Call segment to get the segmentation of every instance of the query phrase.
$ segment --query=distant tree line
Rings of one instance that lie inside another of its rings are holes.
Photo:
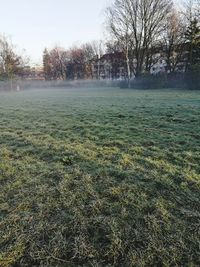
[[[94,42],[84,44],[79,47],[73,47],[67,50],[63,48],[57,46],[50,50],[45,49],[43,55],[43,64],[45,79],[48,80],[54,80],[59,79],[64,80],[87,79],[95,79],[99,77],[95,76],[92,67],[94,62],[96,62],[103,54],[103,49],[101,41],[92,41]]]
[[[51,49],[45,49],[43,53],[43,73],[38,76],[41,79],[50,80],[80,80],[87,79],[100,80],[104,79],[115,80],[119,80],[120,85],[126,87],[173,87],[178,84],[191,88],[200,89],[200,0],[187,0],[184,6],[180,8],[170,0],[116,0],[106,9],[105,16],[107,36],[105,41],[95,41],[72,47],[68,49],[57,46]],[[13,88],[13,81],[19,78],[24,79],[37,76],[37,70],[31,72],[31,67],[27,66],[28,59],[16,52],[16,48],[9,39],[4,36],[0,36],[0,81],[10,81],[10,87]]]
[[[137,86],[146,82],[149,86],[151,81],[153,87],[157,81],[160,87],[159,79],[163,84],[163,78],[169,80],[173,77],[179,77],[190,87],[195,87],[200,89],[200,0],[188,0],[183,8],[179,8],[170,0],[115,0],[113,4],[107,9],[107,28],[112,40],[123,53],[126,57],[127,73],[127,86],[131,86],[131,79],[135,78],[132,84]],[[154,67],[160,60],[164,66],[160,65],[160,71],[155,72]],[[193,83],[195,78],[196,84]]]
[[[138,86],[143,81],[146,81],[148,85],[150,81],[155,82],[163,81],[163,76],[169,80],[174,77],[179,77],[190,87],[194,87],[194,78],[196,82],[195,87],[200,87],[200,0],[189,0],[183,8],[179,8],[170,0],[115,0],[113,4],[106,9],[106,26],[109,38],[109,41],[104,41],[104,48],[97,43],[90,43],[77,47],[66,50],[62,48],[56,47],[50,50],[45,49],[43,56],[43,62],[45,77],[46,80],[59,79],[65,80],[84,79],[99,79],[102,77],[110,77],[114,79],[119,76],[108,75],[100,76],[102,65],[107,69],[105,57],[101,60],[103,53],[115,54],[124,53],[120,60],[115,59],[111,66],[112,71],[114,67],[114,63],[124,67],[125,71],[124,78],[126,86],[130,87],[134,85]],[[153,66],[162,59],[165,61],[164,67],[164,71],[155,72]]]

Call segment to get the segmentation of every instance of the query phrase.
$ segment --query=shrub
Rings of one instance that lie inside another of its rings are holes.
[[[189,70],[187,71],[185,75],[185,79],[186,85],[188,89],[193,89],[195,90],[200,89],[200,64],[196,64],[192,66],[191,66]]]
[[[162,73],[161,73],[154,75],[146,73],[144,74],[143,74],[139,77],[135,79],[131,82],[131,86],[132,88],[145,89],[150,89],[165,88],[167,83],[167,78],[166,74]]]

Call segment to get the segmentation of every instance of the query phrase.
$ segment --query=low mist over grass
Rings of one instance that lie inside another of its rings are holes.
[[[118,266],[122,267],[135,266],[200,266],[200,205],[200,91],[154,90],[143,91],[107,88],[95,89],[61,89],[33,90],[0,94],[0,224],[0,267],[49,266],[53,267],[74,266]]]
[[[60,88],[70,89],[75,88],[80,88],[78,89],[85,88],[95,88],[97,89],[102,88],[115,87],[119,87],[123,88],[127,85],[127,81],[115,80],[91,80],[87,79],[89,80],[65,80],[67,81],[59,80],[51,80],[47,81],[43,80],[16,80],[11,83],[10,81],[1,81],[0,84],[0,92],[6,92],[19,91],[29,89],[52,89],[52,88],[56,90]]]

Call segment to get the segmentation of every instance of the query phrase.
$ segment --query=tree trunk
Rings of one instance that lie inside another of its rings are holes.
[[[128,88],[130,88],[130,83],[131,75],[130,66],[129,53],[128,46],[126,49],[126,57],[127,71],[128,84]]]

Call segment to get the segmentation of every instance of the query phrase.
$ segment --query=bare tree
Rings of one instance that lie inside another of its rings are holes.
[[[184,14],[185,21],[188,25],[192,20],[197,19],[199,22],[200,20],[200,0],[185,0],[183,3],[182,8],[183,6],[182,10],[183,16]]]
[[[116,42],[120,48],[124,53],[126,57],[127,75],[128,83],[128,87],[130,84],[131,75],[130,64],[130,57],[131,43],[133,39],[133,34],[130,30],[130,23],[129,19],[127,15],[127,6],[126,1],[119,1],[117,0],[112,6],[107,9],[107,16],[108,18],[107,23],[107,27],[111,35],[116,41]]]
[[[57,80],[55,79],[65,80],[66,78],[66,50],[60,47],[57,46],[55,47],[49,51],[46,49],[44,50],[43,59],[43,66],[46,78],[47,79],[52,79]]]
[[[196,0],[196,13],[198,21],[200,21],[200,0]]]
[[[2,78],[10,81],[10,86],[12,90],[13,88],[13,79],[22,72],[22,68],[23,69],[26,62],[23,60],[22,56],[17,55],[17,54],[14,50],[14,45],[10,42],[8,40],[5,36],[1,36],[0,39],[0,74],[2,77]]]
[[[163,43],[165,52],[166,52],[167,71],[170,73],[174,73],[177,69],[179,64],[183,63],[183,58],[185,46],[184,39],[184,34],[185,28],[183,23],[181,17],[180,13],[175,9],[172,9],[171,13],[169,14],[164,33],[163,38],[164,42]]]
[[[69,51],[70,60],[69,63],[71,64],[72,68],[72,73],[73,79],[84,79],[85,77],[85,62],[86,62],[84,50],[82,48],[78,47],[72,47]]]
[[[105,45],[106,45],[106,53],[109,53],[122,52],[121,45],[118,40],[112,39],[111,39],[107,41]]]
[[[101,40],[95,40],[97,41],[92,41],[91,44],[92,47],[96,58],[97,60],[98,68],[97,75],[97,79],[100,79],[100,59],[103,55],[105,51],[105,46],[103,41]]]
[[[104,54],[104,45],[102,41],[93,41],[89,43],[87,43],[82,45],[81,48],[83,50],[85,61],[85,77],[88,78],[92,78],[93,80],[93,70],[92,66],[93,62],[97,62],[98,66],[98,77],[96,78],[99,78],[99,61],[100,57]]]
[[[135,60],[134,65],[135,75],[136,77],[140,76],[144,69],[144,64],[147,53],[156,43],[162,35],[164,27],[166,23],[167,16],[171,10],[172,6],[171,0],[115,0],[114,4],[108,8],[107,13],[109,30],[115,35],[117,39],[122,41],[126,50],[126,56],[128,55],[130,44],[134,55]],[[127,69],[129,64],[128,65],[129,58],[127,57]]]
[[[105,50],[105,45],[103,40],[93,40],[90,44],[93,50],[93,52],[95,55],[100,57],[104,54]]]
[[[81,48],[84,52],[86,61],[87,61],[91,60],[97,56],[97,53],[95,49],[94,48],[92,43],[86,43],[82,45]]]

